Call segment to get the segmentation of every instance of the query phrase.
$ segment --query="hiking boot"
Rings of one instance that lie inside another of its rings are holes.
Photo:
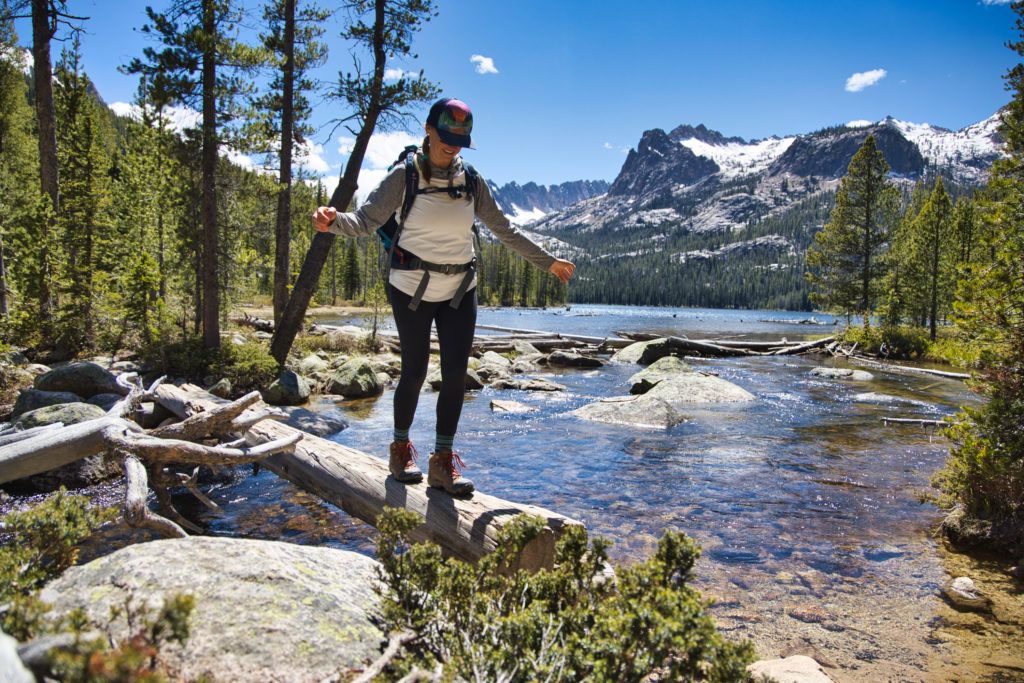
[[[474,491],[473,481],[460,475],[459,470],[465,468],[465,464],[457,453],[449,450],[443,450],[432,453],[429,459],[428,478],[428,485],[435,488],[442,488],[453,496],[467,496]]]
[[[416,466],[417,453],[411,442],[392,442],[390,446],[389,459],[389,469],[395,480],[405,483],[417,483],[421,481],[424,473]]]

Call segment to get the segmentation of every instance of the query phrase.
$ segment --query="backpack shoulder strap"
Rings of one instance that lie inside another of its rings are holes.
[[[408,154],[404,157],[405,171],[405,192],[399,216],[399,222],[403,223],[411,209],[412,205],[415,200],[418,189],[419,181],[419,174],[415,159],[416,154],[413,152]]]
[[[475,168],[470,164],[464,161],[463,163],[463,167],[465,174],[465,181],[467,192],[467,194],[475,200],[477,188],[478,187],[479,175]]]

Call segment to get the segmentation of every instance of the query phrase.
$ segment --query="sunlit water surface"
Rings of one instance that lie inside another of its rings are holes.
[[[467,395],[457,443],[478,489],[503,498],[543,506],[583,521],[590,532],[613,539],[612,557],[620,563],[648,558],[664,529],[683,529],[704,547],[695,584],[718,601],[713,614],[732,637],[753,639],[762,658],[807,653],[823,663],[837,680],[1024,680],[1024,604],[1019,587],[1005,580],[998,567],[948,554],[933,534],[942,513],[920,498],[931,491],[928,481],[947,456],[948,443],[931,427],[882,425],[882,416],[940,418],[977,399],[957,380],[876,372],[868,382],[825,380],[807,374],[814,366],[834,363],[825,356],[692,360],[694,367],[720,376],[755,394],[756,402],[693,409],[686,422],[666,431],[594,424],[568,415],[572,410],[600,398],[625,394],[637,366],[612,364],[597,370],[559,370],[541,375],[568,387],[558,394],[484,390]],[[573,305],[569,310],[481,310],[481,324],[600,336],[623,330],[705,338],[794,339],[831,333],[832,318],[798,313]],[[247,471],[219,484],[212,495],[225,509],[217,516],[180,498],[185,514],[205,524],[209,533],[328,545],[373,554],[374,530],[265,471],[253,477]],[[342,414],[351,426],[331,439],[383,457],[391,435],[391,390],[378,399],[333,403],[320,400],[312,408]],[[995,617],[960,617],[937,596],[952,574],[967,574],[1001,592]],[[425,454],[432,444],[435,393],[423,392],[411,437]],[[495,398],[518,400],[538,409],[528,414],[495,414],[488,404]],[[127,540],[119,531],[109,539],[116,544]]]

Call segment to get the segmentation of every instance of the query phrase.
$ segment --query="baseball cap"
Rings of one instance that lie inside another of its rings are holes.
[[[448,145],[467,148],[472,148],[471,135],[473,120],[472,113],[468,105],[460,100],[451,98],[442,98],[434,103],[429,112],[426,123],[436,129],[441,140]]]

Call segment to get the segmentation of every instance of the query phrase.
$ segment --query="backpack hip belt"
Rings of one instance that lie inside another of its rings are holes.
[[[408,306],[410,310],[417,310],[428,285],[431,271],[451,275],[465,272],[465,274],[450,302],[450,307],[458,308],[476,273],[476,258],[467,263],[461,264],[439,264],[425,261],[414,256],[398,268],[404,270],[423,270],[424,274]]]

